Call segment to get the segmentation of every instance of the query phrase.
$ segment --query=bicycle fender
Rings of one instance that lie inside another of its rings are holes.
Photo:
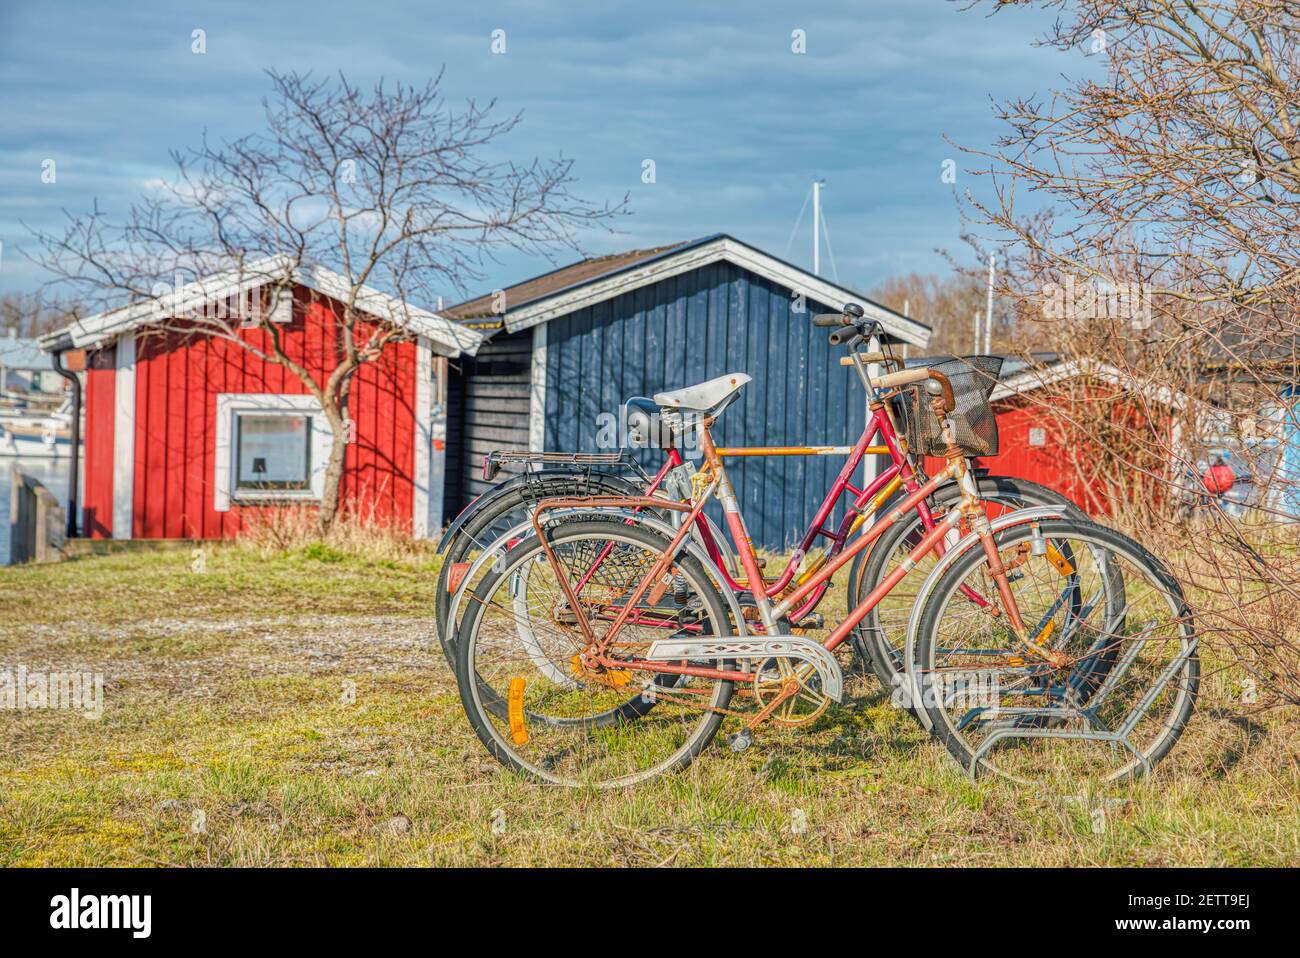
[[[461,529],[479,510],[488,506],[502,496],[532,482],[544,481],[553,476],[571,475],[560,470],[548,470],[531,474],[514,475],[495,485],[472,500],[462,509],[442,533],[436,547],[436,553],[441,554],[459,533]],[[630,494],[637,494],[639,490],[634,484],[624,478],[610,473],[605,478],[626,482]]]

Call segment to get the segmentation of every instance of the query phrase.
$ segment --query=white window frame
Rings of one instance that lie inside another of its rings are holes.
[[[326,470],[333,440],[333,433],[319,403],[310,395],[286,394],[221,393],[216,395],[216,444],[214,460],[214,509],[218,512],[230,511],[232,504],[260,504],[282,502],[318,502],[323,493]],[[310,483],[308,489],[294,490],[237,490],[236,459],[234,446],[236,415],[248,413],[263,414],[307,415],[311,417]]]

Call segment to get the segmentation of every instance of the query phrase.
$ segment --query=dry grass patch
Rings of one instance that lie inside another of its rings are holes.
[[[1258,711],[1240,704],[1240,677],[1228,668],[1209,679],[1193,727],[1157,777],[1103,803],[1087,796],[1036,795],[1000,782],[972,783],[865,677],[850,682],[850,701],[803,730],[765,730],[755,748],[736,756],[717,745],[687,772],[620,793],[573,792],[537,787],[514,778],[492,761],[469,729],[431,628],[437,565],[426,554],[323,553],[309,543],[277,551],[258,545],[209,547],[203,572],[193,572],[189,553],[126,554],[49,566],[0,569],[0,665],[104,672],[107,684],[102,720],[56,711],[0,711],[0,865],[863,865],[1294,864],[1300,861],[1300,719],[1293,710]]]

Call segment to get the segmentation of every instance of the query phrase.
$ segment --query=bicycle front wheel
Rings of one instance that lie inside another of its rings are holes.
[[[855,655],[873,671],[884,690],[892,693],[902,687],[904,650],[908,623],[921,585],[940,558],[939,549],[922,556],[911,573],[891,589],[851,633]],[[893,525],[870,550],[856,558],[851,569],[848,586],[851,608],[861,603],[899,563],[903,562],[925,534],[919,511],[913,510]],[[1015,510],[1039,506],[1058,506],[1067,517],[1085,519],[1084,514],[1067,497],[1037,483],[1011,477],[985,475],[977,478],[979,493],[990,519]],[[928,503],[937,520],[960,503],[962,493],[955,482],[940,487]],[[944,549],[953,547],[961,537],[961,532],[955,529],[948,537]],[[906,706],[908,712],[924,725],[925,719],[914,707]]]
[[[714,738],[733,693],[733,683],[630,667],[593,669],[583,665],[582,654],[590,645],[578,622],[579,612],[601,638],[670,542],[663,534],[622,520],[574,519],[545,530],[549,556],[536,536],[520,543],[495,564],[469,596],[456,643],[458,681],[463,707],[479,739],[502,764],[539,781],[570,786],[625,787],[689,764]],[[642,597],[611,645],[609,654],[628,661],[644,657],[656,639],[731,635],[731,624],[725,599],[700,563],[690,556],[678,556],[668,572],[673,587],[661,597]],[[574,610],[560,582],[566,580],[582,608]]]
[[[1024,641],[1015,635],[997,592],[984,549],[974,545],[942,575],[921,614],[909,672],[934,734],[969,775],[992,774],[1075,794],[1082,784],[1127,781],[1147,774],[1170,751],[1189,721],[1197,693],[1199,669],[1193,620],[1178,583],[1150,553],[1122,534],[1089,521],[1062,519],[1013,526],[993,536],[1027,634]]]

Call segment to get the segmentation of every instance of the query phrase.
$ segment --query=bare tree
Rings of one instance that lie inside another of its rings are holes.
[[[1300,362],[1300,49],[1300,4],[1286,0],[975,0],[974,8],[1029,6],[1058,12],[1045,42],[1072,57],[1090,57],[1095,77],[1077,80],[1044,98],[1014,100],[997,109],[1009,132],[992,150],[970,150],[991,186],[981,199],[968,194],[969,213],[1011,257],[1000,291],[1012,301],[1025,329],[1046,329],[1064,350],[1120,371],[1128,382],[1149,386],[1136,392],[1141,415],[1117,418],[1106,404],[1053,396],[1043,398],[1080,435],[1110,430],[1102,450],[1118,499],[1133,499],[1151,542],[1188,582],[1204,631],[1225,637],[1250,671],[1294,702],[1300,701],[1300,570],[1293,545],[1300,514],[1300,478],[1281,466],[1278,452],[1295,439],[1295,391]],[[1249,520],[1201,485],[1205,456],[1224,444],[1237,448],[1237,470],[1251,473],[1259,491]],[[1123,489],[1118,478],[1135,473],[1153,481]]]
[[[0,335],[12,334],[20,337],[35,338],[66,323],[79,314],[80,310],[75,304],[49,300],[39,294],[6,293],[0,296]]]
[[[964,354],[983,351],[979,346],[972,347],[975,313],[985,309],[985,287],[978,277],[955,272],[947,276],[912,273],[885,280],[872,291],[872,298],[897,311],[907,310],[909,315],[933,327],[928,350],[932,354]]]
[[[112,222],[97,209],[85,216],[70,216],[62,234],[35,233],[41,248],[36,260],[93,304],[147,298],[178,285],[176,277],[233,273],[260,282],[273,299],[290,294],[297,275],[319,264],[345,277],[344,288],[333,290],[334,354],[320,379],[286,351],[279,325],[270,321],[272,309],[185,309],[183,315],[160,316],[157,331],[223,339],[291,372],[320,403],[334,436],[318,518],[326,530],[338,515],[349,393],[360,367],[377,359],[388,345],[409,335],[398,325],[376,323],[366,308],[366,288],[378,289],[405,302],[433,302],[437,289],[464,292],[495,253],[505,248],[544,253],[558,246],[577,249],[581,231],[625,212],[626,203],[593,205],[574,196],[571,159],[519,163],[494,158],[502,139],[520,122],[520,115],[499,116],[495,102],[450,107],[440,92],[441,75],[422,86],[377,84],[367,92],[346,80],[269,72],[272,94],[264,100],[265,130],[239,139],[172,154],[177,175],[134,204],[121,222]],[[266,335],[245,335],[250,323]]]

